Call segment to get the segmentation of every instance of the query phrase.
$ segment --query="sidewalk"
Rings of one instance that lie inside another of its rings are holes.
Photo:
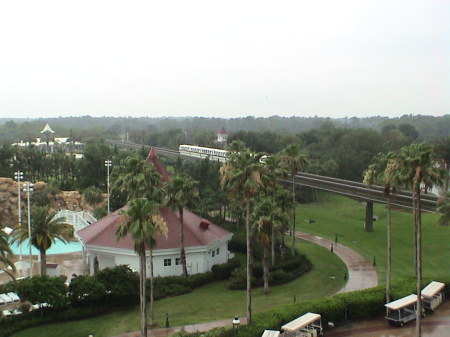
[[[307,241],[317,244],[325,248],[330,249],[332,243],[334,246],[334,252],[347,266],[349,272],[348,283],[338,292],[347,292],[374,287],[378,284],[378,278],[373,265],[358,253],[343,245],[339,244],[336,245],[333,241],[329,240],[306,233],[296,232],[296,236],[301,239]],[[210,322],[171,328],[148,329],[148,337],[165,337],[175,332],[182,330],[189,332],[202,332],[210,330],[214,328],[231,326],[231,319],[222,321]],[[136,331],[120,335],[113,337],[140,337],[140,332]],[[246,318],[241,318],[241,324],[246,324]]]
[[[342,293],[365,289],[374,287],[378,285],[378,277],[375,269],[372,264],[361,255],[355,251],[343,245],[330,240],[326,239],[306,233],[296,232],[296,237],[319,245],[330,250],[333,244],[333,252],[346,264],[348,271],[348,282],[338,293]]]

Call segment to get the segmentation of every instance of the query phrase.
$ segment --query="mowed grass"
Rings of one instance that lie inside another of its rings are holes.
[[[296,301],[301,301],[326,296],[334,293],[344,286],[344,276],[346,268],[342,261],[328,250],[306,242],[300,241],[297,245],[298,250],[307,255],[314,265],[314,269],[302,277],[289,283],[271,288],[270,295],[264,295],[261,289],[253,290],[253,312],[260,312],[287,303],[292,303],[295,295]],[[177,326],[219,320],[230,319],[235,315],[245,317],[246,291],[227,290],[227,282],[216,282],[195,290],[189,294],[161,300],[155,302],[155,319],[160,326],[165,326],[165,317],[168,312],[171,326]],[[129,331],[135,331],[139,329],[139,305],[131,309],[124,310],[87,320],[69,322],[47,325],[25,330],[13,335],[17,337],[36,337],[40,336],[71,337],[85,336],[92,334],[96,337],[117,335]]]
[[[361,203],[345,197],[327,193],[319,193],[319,202],[297,206],[297,230],[315,234],[333,240],[337,234],[338,242],[347,245],[360,253],[372,262],[375,256],[376,267],[380,282],[385,282],[386,276],[387,250],[387,212],[386,205],[374,204],[374,215],[380,218],[374,222],[374,231],[369,233],[364,230],[365,206]],[[423,261],[423,276],[437,279],[450,276],[450,226],[444,227],[437,225],[438,214],[422,213]],[[392,247],[393,279],[397,278],[414,275],[414,226],[412,212],[403,210],[394,210],[391,217],[392,221]],[[316,222],[309,225],[304,219],[312,219]]]

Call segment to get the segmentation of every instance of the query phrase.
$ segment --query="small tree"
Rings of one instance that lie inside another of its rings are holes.
[[[94,208],[100,203],[103,201],[103,196],[102,191],[98,188],[94,186],[90,186],[84,190],[83,195],[86,202]]]

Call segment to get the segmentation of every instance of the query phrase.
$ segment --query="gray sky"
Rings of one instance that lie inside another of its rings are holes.
[[[341,117],[382,115],[391,117],[406,114],[443,115],[450,112],[450,51],[450,0],[367,0],[226,1],[205,0],[101,1],[1,1],[0,9],[0,117],[45,117],[90,115],[95,116],[210,116],[218,117],[261,116],[320,116]]]

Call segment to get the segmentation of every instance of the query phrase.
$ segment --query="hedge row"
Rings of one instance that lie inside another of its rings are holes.
[[[331,296],[320,299],[309,301],[289,304],[254,315],[252,324],[240,327],[239,332],[239,337],[260,337],[265,329],[275,330],[279,330],[281,326],[308,312],[313,312],[321,314],[322,318],[322,322],[332,322],[336,324],[349,320],[355,320],[382,316],[385,312],[385,284],[374,288]],[[392,292],[394,300],[408,295],[415,292],[415,279],[409,278],[393,282],[392,287]],[[229,328],[218,328],[202,334],[205,337],[233,337],[233,331]],[[446,296],[450,296],[450,279],[442,280],[438,280],[446,284]],[[197,334],[188,334],[182,331],[178,336],[192,337]],[[427,285],[431,280],[424,280],[422,284]]]

